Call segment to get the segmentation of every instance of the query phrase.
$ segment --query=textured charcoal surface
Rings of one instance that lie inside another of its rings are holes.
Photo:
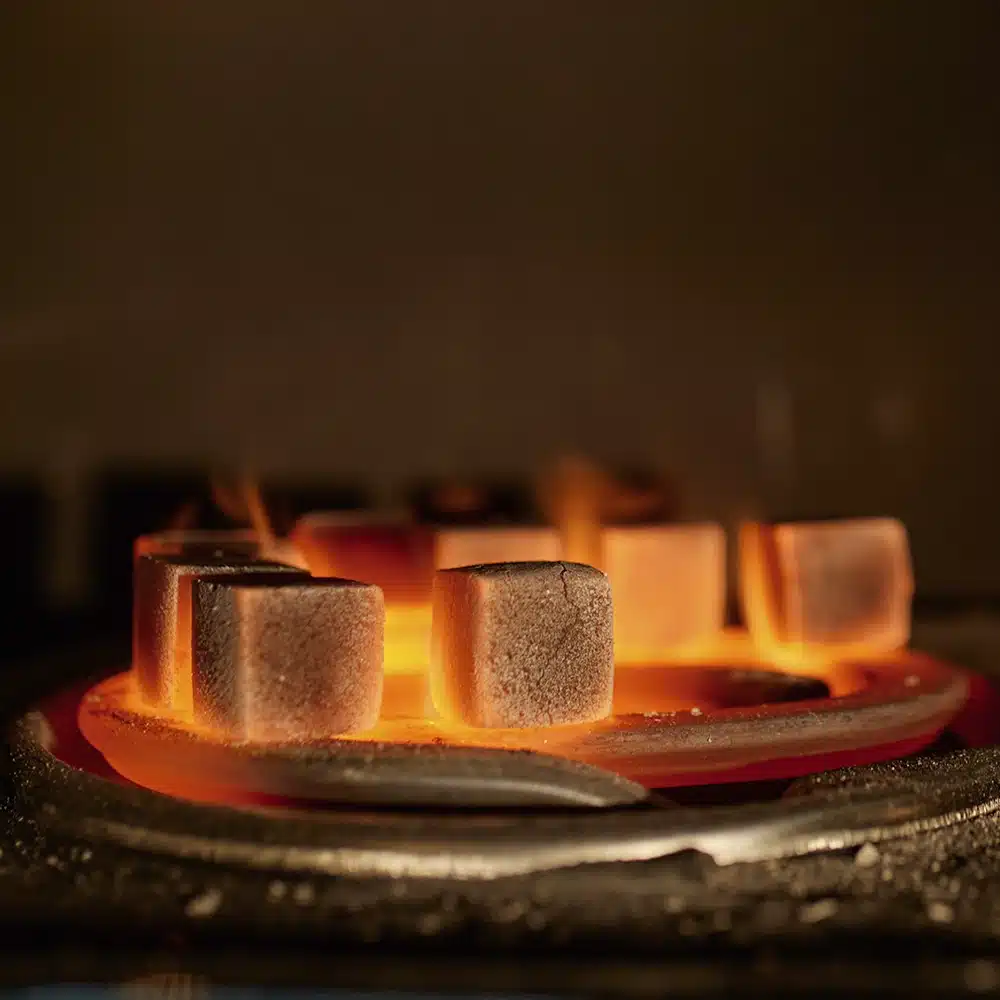
[[[254,577],[194,581],[193,588],[193,678],[195,711],[198,720],[236,738],[257,741],[318,739],[371,728],[377,720],[381,703],[385,612],[380,588],[348,580],[286,579],[259,574]]]
[[[190,643],[178,643],[178,630],[190,628],[191,579],[201,576],[218,576],[249,573],[289,573],[304,576],[302,571],[282,564],[246,558],[228,557],[193,559],[187,556],[142,556],[136,561],[134,579],[134,643],[133,658],[143,696],[150,704],[168,707],[190,705]]]
[[[866,519],[857,521],[779,525],[774,532],[780,564],[780,586],[787,591],[782,603],[787,617],[782,625],[790,642],[847,643],[861,639],[888,650],[905,643],[910,627],[909,608],[913,587],[906,530],[900,522],[888,519]]]
[[[611,713],[613,670],[611,586],[606,576],[592,567],[566,561],[488,564],[441,571],[434,584],[434,650],[431,688],[443,712],[473,726],[500,728],[541,726],[597,720]]]

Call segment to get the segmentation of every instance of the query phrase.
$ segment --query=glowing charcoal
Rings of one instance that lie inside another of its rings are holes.
[[[540,561],[557,561],[562,553],[558,530],[546,527],[504,527],[454,528],[438,529],[437,536],[436,561],[439,569],[503,562]]]
[[[406,523],[389,523],[359,514],[313,513],[299,519],[291,539],[303,554],[312,573],[317,576],[349,578],[375,584],[382,588],[386,604],[385,669],[393,673],[427,670],[430,642],[430,597],[435,562],[435,536],[432,529]]]
[[[278,563],[236,558],[211,558],[195,559],[184,556],[145,556],[136,559],[134,574],[133,664],[142,698],[150,706],[170,712],[185,713],[191,708],[191,581],[197,577],[253,573],[279,573],[307,577],[301,570]]]
[[[607,527],[603,536],[605,566],[614,594],[615,661],[625,663],[654,663],[678,654],[699,650],[716,638],[724,624],[726,593],[724,532],[716,524]]]
[[[612,606],[610,583],[604,574],[590,566],[565,562],[527,562],[483,565],[440,571],[435,578],[433,604],[433,635],[430,685],[435,707],[441,715],[477,728],[522,728],[594,721],[605,717],[611,712],[613,677]]]
[[[195,720],[233,739],[260,742],[316,740],[372,728],[379,716],[383,683],[384,601],[379,587],[347,580],[251,576],[197,580],[193,587],[193,679]]]
[[[382,523],[353,515],[316,513],[301,518],[293,533],[293,541],[303,553],[312,573],[317,576],[347,578],[375,584],[382,588],[387,603],[416,604],[429,600],[434,570],[434,533],[431,529],[410,524]]]
[[[741,534],[741,575],[744,606],[748,625],[757,646],[778,659],[813,658],[829,659],[851,655],[877,654],[905,646],[909,637],[913,578],[906,531],[900,522],[890,519],[863,519],[828,522],[745,526]]]

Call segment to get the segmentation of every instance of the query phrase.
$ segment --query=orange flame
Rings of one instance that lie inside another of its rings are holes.
[[[278,537],[274,530],[273,523],[262,494],[259,478],[245,473],[233,484],[226,483],[221,476],[213,476],[211,482],[212,498],[218,508],[228,517],[237,523],[248,525],[259,540],[261,557],[306,569],[308,565],[302,553],[291,540]]]
[[[213,501],[222,513],[238,524],[245,524],[253,528],[262,541],[273,540],[275,536],[271,520],[264,503],[258,479],[246,473],[235,484],[226,483],[220,475],[213,476],[211,482],[211,492]]]
[[[587,460],[575,457],[568,457],[559,461],[550,474],[541,481],[539,492],[540,504],[550,522],[558,527],[561,537],[563,558],[569,561],[588,564],[601,568],[604,562],[601,527],[602,509],[608,482],[599,468]]]

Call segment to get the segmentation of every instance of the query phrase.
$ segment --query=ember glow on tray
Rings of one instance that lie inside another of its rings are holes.
[[[385,602],[385,673],[406,673],[425,670],[429,659],[431,625],[430,598],[435,568],[435,534],[430,528],[356,514],[317,513],[304,516],[296,526],[291,540],[302,553],[313,576],[351,579],[374,584],[382,589]]]
[[[910,630],[910,608],[914,585],[906,531],[902,524],[892,519],[862,519],[846,521],[775,525],[747,524],[740,536],[741,584],[745,615],[751,636],[763,655],[780,664],[804,668],[850,657],[884,653],[906,646]]]
[[[725,539],[720,527],[706,523],[591,527],[613,595],[614,662],[621,668],[700,662],[775,664],[804,671],[852,656],[879,656],[907,643],[912,582],[903,527],[892,521],[858,521],[817,525],[745,526],[741,536],[741,575],[749,637],[724,631]],[[385,603],[383,673],[411,677],[412,703],[405,707],[399,690],[392,693],[392,712],[427,716],[426,679],[431,662],[434,572],[463,565],[535,562],[559,566],[565,535],[546,527],[431,528],[338,514],[314,514],[302,519],[286,545],[301,553],[313,577],[354,579],[380,587]],[[301,576],[303,572],[259,560],[250,532],[156,535],[137,541],[136,552],[159,554],[139,557],[136,574],[136,641],[134,665],[146,703],[163,710],[191,711],[191,581],[199,577],[280,571]],[[505,656],[500,640],[491,635],[493,655]]]
[[[81,706],[80,727],[121,773],[157,788],[197,797],[202,767],[255,774],[238,748],[334,743],[339,739],[529,749],[598,764],[640,781],[667,785],[688,775],[786,775],[886,755],[930,741],[964,699],[964,681],[944,666],[906,651],[912,583],[905,529],[896,521],[880,520],[744,527],[739,567],[747,630],[725,629],[725,534],[713,524],[601,523],[608,504],[602,481],[585,465],[568,463],[547,485],[544,504],[553,526],[440,527],[352,514],[309,514],[300,520],[289,539],[243,532],[220,536],[163,535],[137,541],[135,656],[131,672],[103,683]],[[797,705],[782,705],[781,689],[808,691]],[[797,712],[798,722],[774,730],[767,725]],[[285,549],[291,566],[262,562]]]

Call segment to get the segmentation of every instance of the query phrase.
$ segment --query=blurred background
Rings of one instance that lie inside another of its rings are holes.
[[[92,621],[96,609],[126,609],[130,534],[165,526],[181,498],[204,492],[207,469],[252,466],[274,490],[327,505],[391,504],[422,479],[481,478],[523,483],[567,450],[669,478],[684,516],[721,519],[890,513],[910,527],[920,592],[935,596],[1000,596],[997,351],[1000,136],[995,66],[1000,11],[995,3],[604,0],[285,2],[8,2],[0,17],[3,224],[0,228],[0,510],[7,536],[0,649],[38,640],[37,607]]]

